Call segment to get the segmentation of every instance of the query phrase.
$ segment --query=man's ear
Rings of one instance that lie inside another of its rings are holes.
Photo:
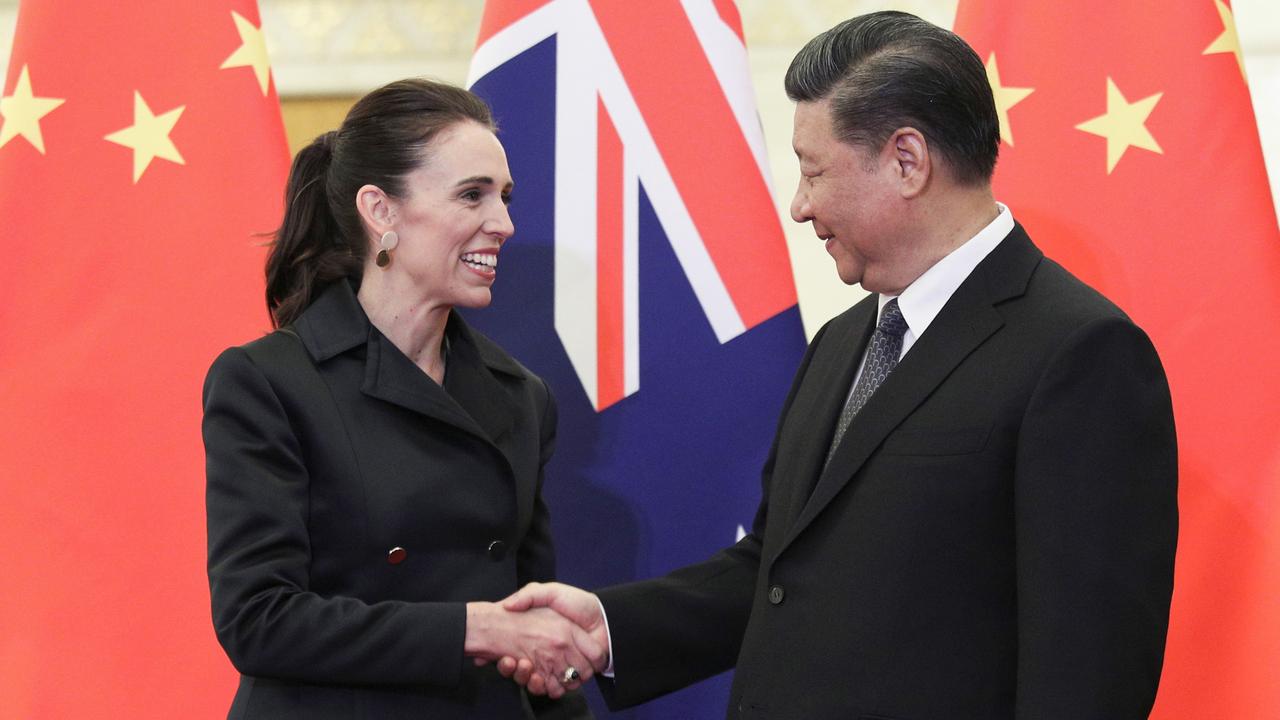
[[[901,196],[905,199],[917,196],[926,188],[933,173],[932,159],[927,141],[920,131],[912,127],[904,127],[894,131],[886,143],[885,148],[899,184]]]
[[[395,219],[395,202],[381,188],[371,184],[366,184],[357,190],[356,201],[356,209],[366,227],[370,229],[375,237],[391,229]]]

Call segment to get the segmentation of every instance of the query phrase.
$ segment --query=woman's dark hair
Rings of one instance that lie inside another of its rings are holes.
[[[914,126],[946,160],[957,182],[972,185],[988,183],[993,173],[1000,143],[999,123],[992,92],[981,59],[964,40],[953,33],[907,13],[886,11],[859,16],[841,23],[811,40],[794,58],[785,77],[786,92],[792,100],[818,102],[830,97],[833,125],[838,139],[857,147],[878,149],[897,128]]]
[[[439,133],[460,122],[476,122],[494,131],[495,125],[489,108],[477,95],[456,86],[424,79],[407,79],[390,83],[367,94],[352,107],[339,129],[319,136],[294,157],[286,187],[284,219],[274,237],[266,264],[266,301],[275,327],[290,325],[326,286],[339,279],[359,276],[369,250],[366,234],[355,204],[358,188],[371,183],[395,199],[404,197],[404,177],[426,161],[426,148]]]

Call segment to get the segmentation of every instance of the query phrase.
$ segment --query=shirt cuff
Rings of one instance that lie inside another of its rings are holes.
[[[604,677],[614,679],[614,667],[612,641],[607,615],[603,605],[598,596],[594,596],[596,600],[605,626],[608,643],[608,663],[606,668],[599,674]]]

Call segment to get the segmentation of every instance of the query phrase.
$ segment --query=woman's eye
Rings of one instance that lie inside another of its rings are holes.
[[[509,193],[505,193],[501,196],[503,204],[508,206],[512,203],[513,199],[512,195]]]
[[[477,202],[480,198],[480,192],[477,190],[468,190],[461,195],[461,198],[469,202]]]

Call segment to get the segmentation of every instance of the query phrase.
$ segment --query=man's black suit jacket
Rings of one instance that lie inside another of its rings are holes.
[[[523,691],[490,668],[477,668],[463,654],[466,601],[501,599],[528,581],[552,579],[555,568],[547,513],[540,490],[555,434],[556,408],[544,383],[453,314],[448,325],[449,355],[444,387],[435,384],[368,321],[347,282],[338,282],[325,291],[291,327],[220,355],[205,383],[203,428],[207,457],[208,570],[216,635],[242,676],[230,713],[232,720],[259,718],[531,718]],[[563,702],[539,701],[539,716],[589,714],[580,693]]]
[[[737,665],[728,713],[729,718],[867,718],[899,720],[1134,720],[1148,716],[1158,684],[1167,626],[1177,526],[1175,432],[1166,377],[1150,340],[1118,308],[1041,254],[1019,225],[968,277],[855,419],[827,468],[822,466],[837,418],[876,320],[877,300],[873,295],[828,323],[814,338],[793,383],[763,475],[763,496],[751,535],[707,562],[661,578],[600,591],[612,634],[616,679],[601,686],[613,707],[635,704]]]

